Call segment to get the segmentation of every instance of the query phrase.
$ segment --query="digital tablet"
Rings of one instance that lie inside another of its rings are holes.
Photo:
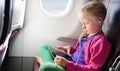
[[[65,52],[61,50],[57,49],[55,49],[51,50],[52,53],[56,55],[61,56],[67,59],[68,60],[72,61],[71,55],[70,57],[66,52]]]

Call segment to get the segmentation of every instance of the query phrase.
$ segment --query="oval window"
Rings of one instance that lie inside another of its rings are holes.
[[[70,2],[74,0],[41,0],[41,6],[44,12],[48,13],[46,14],[57,16],[55,15],[60,15],[60,16],[64,14],[64,15],[68,13],[70,10],[72,6],[71,6],[73,2]]]

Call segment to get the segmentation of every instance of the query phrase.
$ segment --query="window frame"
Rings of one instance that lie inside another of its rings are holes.
[[[68,0],[68,3],[65,10],[61,13],[56,14],[49,12],[45,9],[44,8],[42,5],[42,0],[40,0],[40,6],[43,12],[47,15],[51,16],[52,17],[56,17],[54,18],[59,17],[65,17],[70,14],[70,13],[72,10],[74,3],[75,0]]]

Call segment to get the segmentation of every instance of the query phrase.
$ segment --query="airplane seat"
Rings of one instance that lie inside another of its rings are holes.
[[[112,71],[114,69],[115,69],[114,71],[119,71],[120,69],[120,0],[99,0],[106,5],[107,11],[107,15],[104,23],[105,23],[103,26],[103,31],[110,41],[112,45],[112,48],[110,53],[102,69],[102,71]],[[37,71],[39,70],[39,66],[40,66],[37,62],[35,58],[33,66],[33,71]],[[114,67],[115,66],[117,67]]]
[[[9,0],[4,0],[6,1],[2,0],[0,1],[5,1],[2,3],[5,3],[4,8],[4,13],[2,13],[1,17],[2,15],[1,22],[3,23],[0,23],[2,25],[0,27],[2,28],[0,32],[1,37],[0,38],[0,45],[4,42],[7,36],[10,32],[11,25],[10,21],[11,23],[12,11],[12,7],[11,3],[13,3]]]
[[[10,0],[0,0],[0,5],[1,3],[0,8],[0,68],[5,56],[3,55],[5,55],[4,52],[6,52],[6,48],[7,50],[5,43],[7,43],[7,41],[6,41],[10,32],[11,25],[10,21],[11,23],[12,11],[12,1]],[[4,46],[3,47],[3,45],[4,45]]]
[[[34,57],[34,59],[32,71],[39,71],[39,69],[40,65],[38,63]]]
[[[120,55],[119,57],[120,53],[120,0],[110,0],[109,3],[109,4],[107,8],[107,15],[104,26],[103,25],[103,29],[106,35],[110,41],[112,45],[112,48],[109,56],[108,57],[108,58],[102,69],[102,71],[113,71],[114,68],[116,69],[114,71],[119,71],[117,69],[120,68],[120,61],[119,61],[116,59],[120,59]],[[113,62],[117,60],[118,62],[118,64],[114,63],[116,62]],[[114,67],[113,66],[117,66],[117,67],[112,68]]]
[[[120,54],[115,60],[111,67],[110,66],[109,71],[119,71],[120,69]]]
[[[25,12],[26,4],[26,0],[0,0],[0,71],[1,71],[1,69],[4,65],[5,59],[9,52],[11,48],[9,47],[12,40],[13,37],[14,39],[14,35],[23,27]]]

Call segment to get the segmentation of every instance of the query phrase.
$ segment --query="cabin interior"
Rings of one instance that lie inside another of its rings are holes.
[[[50,14],[44,10],[42,4],[45,0],[0,0],[0,70],[3,71],[38,71],[39,67],[39,66],[35,59],[35,56],[39,54],[38,49],[40,44],[43,43],[47,43],[53,46],[58,45],[69,45],[74,46],[81,32],[81,27],[79,19],[78,14],[82,6],[83,5],[88,2],[92,1],[94,0],[64,0],[68,2],[68,6],[66,6],[67,10],[66,9],[63,13],[59,13],[56,11],[59,14]],[[103,31],[105,34],[109,39],[112,44],[112,49],[107,61],[106,62],[103,67],[103,71],[120,71],[120,0],[98,0],[101,2],[106,6],[107,10],[107,14],[103,27]],[[55,0],[50,0],[53,1]],[[53,2],[56,3],[58,2]]]

